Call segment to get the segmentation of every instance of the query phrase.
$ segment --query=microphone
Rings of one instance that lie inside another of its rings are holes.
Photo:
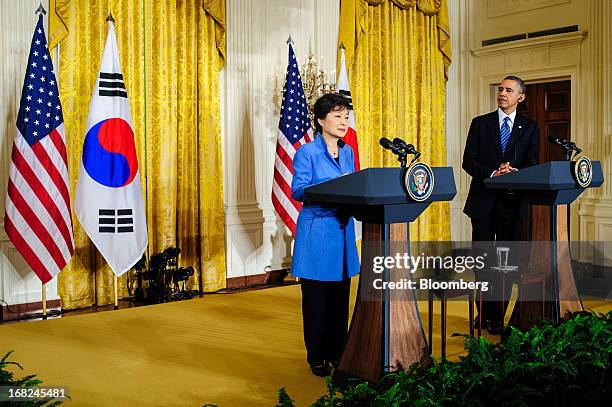
[[[582,150],[576,146],[576,144],[567,140],[559,138],[556,138],[552,136],[548,136],[548,141],[554,144],[556,144],[566,149],[575,151],[577,154],[581,152],[582,152]]]
[[[582,150],[576,146],[576,144],[572,142],[569,142],[568,144],[568,148],[575,151],[576,154],[578,154],[582,152]]]
[[[416,154],[416,152],[415,147],[411,144],[407,144],[401,139],[397,137],[393,139],[393,144],[394,144],[398,147],[404,149],[406,153],[412,154]]]
[[[338,139],[337,142],[337,144],[339,148],[343,148],[346,144],[347,143],[342,140],[343,139]]]
[[[564,139],[558,138],[552,137],[554,136],[550,136],[546,139],[551,143],[559,145],[564,151],[566,160],[571,160],[572,155],[571,151],[574,151],[574,157],[583,151],[577,147],[575,143]]]
[[[394,137],[393,143],[397,146],[403,149],[406,154],[413,154],[414,156],[411,162],[411,164],[417,160],[421,155],[422,154],[418,151],[416,149],[413,144],[407,144],[401,139],[396,137],[395,139]]]
[[[401,149],[397,146],[390,140],[384,137],[383,137],[379,140],[379,144],[384,148],[390,150],[395,154],[399,154],[401,153]]]
[[[564,139],[553,137],[555,136],[550,136],[546,139],[548,139],[548,141],[554,144],[556,144],[562,147],[568,147],[568,141]]]

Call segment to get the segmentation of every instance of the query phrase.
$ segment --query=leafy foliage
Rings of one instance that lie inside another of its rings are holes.
[[[276,407],[295,407],[295,403],[294,402],[287,393],[284,387],[279,390],[279,401]]]
[[[13,372],[8,369],[9,366],[13,366],[23,370],[23,368],[19,363],[8,360],[9,356],[14,352],[9,350],[0,361],[0,388],[5,386],[26,388],[39,386],[43,383],[40,379],[35,379],[36,375],[28,375],[21,378],[16,378]],[[51,401],[39,400],[37,401],[25,401],[3,402],[2,406],[26,406],[30,407],[39,406],[51,407],[60,405],[62,401]]]
[[[610,367],[610,356],[612,352],[612,311],[605,314],[579,313],[557,326],[547,320],[527,331],[511,328],[509,336],[502,343],[494,344],[483,337],[477,338],[465,334],[465,349],[469,353],[457,362],[432,358],[426,363],[416,363],[407,370],[386,375],[376,384],[356,380],[343,389],[335,387],[331,380],[327,381],[328,394],[322,396],[314,403],[314,407],[367,406],[504,406],[558,406],[607,404],[612,396],[612,376]]]

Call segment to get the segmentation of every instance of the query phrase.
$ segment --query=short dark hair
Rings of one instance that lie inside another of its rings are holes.
[[[521,94],[525,94],[527,89],[526,90],[526,85],[524,81],[520,78],[516,76],[511,75],[504,77],[504,80],[512,80],[516,82],[517,84],[518,89]]]
[[[321,133],[322,129],[317,119],[324,119],[329,112],[336,110],[341,110],[345,108],[350,111],[351,106],[350,101],[347,97],[339,93],[327,93],[322,96],[315,102],[314,107],[314,124],[317,132]]]

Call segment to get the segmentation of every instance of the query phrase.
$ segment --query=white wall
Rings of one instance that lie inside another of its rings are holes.
[[[270,202],[281,94],[288,57],[287,37],[292,36],[297,57],[302,64],[310,42],[322,68],[328,71],[335,69],[339,14],[339,0],[227,0],[227,56],[223,82],[224,183],[227,261],[227,277],[231,278],[264,273],[266,270],[287,268],[290,264],[291,244],[292,239]]]
[[[6,236],[3,223],[4,219],[6,193],[12,145],[16,130],[16,121],[30,45],[37,17],[34,12],[42,1],[39,0],[1,0],[0,5],[0,167],[0,299],[11,305],[41,301],[42,294],[40,280],[31,270]],[[54,300],[59,298],[57,294],[57,278],[47,284],[47,300]],[[48,8],[48,0],[43,0],[43,7]],[[45,15],[45,29],[48,30],[48,20]]]
[[[468,41],[470,26],[467,16],[468,8],[468,0],[448,1],[449,24],[451,33],[452,61],[449,71],[449,75],[446,87],[446,126],[445,130],[447,143],[447,165],[453,168],[458,193],[454,200],[450,202],[451,218],[451,240],[457,240],[466,241],[471,239],[471,229],[468,217],[462,213],[469,186],[469,179],[461,167],[462,152],[465,145],[466,135],[471,120],[468,106],[469,70],[470,55]]]

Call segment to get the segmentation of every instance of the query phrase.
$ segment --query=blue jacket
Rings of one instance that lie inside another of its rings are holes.
[[[291,272],[294,277],[323,281],[341,281],[343,276],[351,277],[359,273],[359,261],[355,239],[354,218],[344,219],[337,209],[332,207],[324,207],[319,204],[310,204],[306,202],[303,206],[298,217]],[[339,166],[328,151],[323,138],[319,133],[314,141],[300,147],[294,156],[293,163],[292,197],[298,201],[304,201],[304,188],[353,172],[355,168],[352,148],[348,144],[339,149]]]

